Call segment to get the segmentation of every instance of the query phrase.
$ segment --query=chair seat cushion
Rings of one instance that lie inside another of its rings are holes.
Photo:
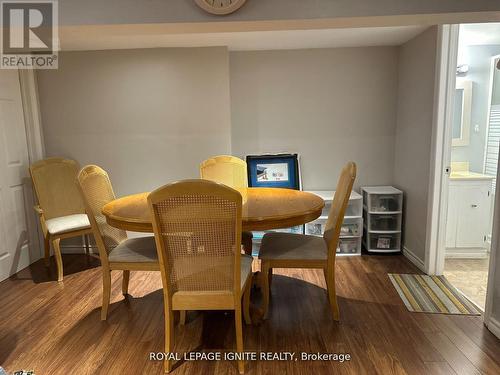
[[[46,220],[45,224],[49,233],[53,235],[65,233],[73,231],[86,229],[90,229],[90,223],[86,214],[75,214],[71,215],[59,217]]]
[[[262,240],[259,256],[260,259],[267,260],[327,260],[327,253],[328,251],[326,243],[323,237],[290,233],[271,232],[265,234]]]
[[[156,249],[155,240],[153,236],[147,236],[149,237],[130,238],[122,242],[116,247],[112,249],[108,256],[109,262],[148,263],[154,263],[158,262],[157,250]]]
[[[242,253],[241,258],[240,264],[241,272],[241,287],[243,290],[246,281],[249,276],[252,272],[252,265],[253,257],[248,255],[243,255]]]

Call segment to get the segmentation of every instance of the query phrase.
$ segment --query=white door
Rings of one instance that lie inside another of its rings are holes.
[[[25,267],[38,258],[35,248],[29,249],[34,237],[33,212],[32,208],[33,198],[28,169],[28,152],[19,78],[17,70],[0,70],[0,280],[5,279]]]
[[[489,187],[487,184],[476,184],[478,185],[466,186],[461,187],[460,200],[461,205],[458,220],[456,246],[467,248],[480,248],[485,247],[485,243],[488,230],[490,212],[491,208],[490,204]]]

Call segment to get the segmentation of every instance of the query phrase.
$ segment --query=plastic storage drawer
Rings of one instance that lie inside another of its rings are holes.
[[[361,237],[363,230],[363,218],[345,218],[342,225],[341,230],[340,237]],[[309,235],[313,235],[322,236],[324,232],[327,219],[318,219],[305,225],[305,234]]]
[[[372,233],[365,233],[366,242],[365,245],[369,251],[378,251],[382,252],[395,251],[400,251],[401,247],[401,234],[399,233],[388,234]]]
[[[337,253],[340,254],[360,254],[361,252],[361,237],[357,237],[359,238],[343,238],[339,239],[339,244],[337,249]]]
[[[316,220],[305,224],[305,234],[308,235],[322,236],[324,231],[324,228],[327,220],[325,219],[318,219]]]
[[[361,236],[363,232],[363,219],[361,218],[345,218],[342,225],[341,230],[340,236],[343,237],[361,237]]]
[[[401,226],[401,222],[402,214],[382,214],[376,213],[378,214],[374,214],[368,215],[367,220],[368,231],[400,231]]]
[[[363,210],[363,201],[361,195],[353,191],[351,194],[347,209],[346,210],[345,216],[362,216]],[[311,191],[311,193],[315,194],[323,198],[325,202],[325,205],[322,211],[321,217],[326,218],[329,214],[334,196],[334,192],[318,191]]]
[[[345,216],[349,217],[356,216],[362,216],[362,201],[361,199],[358,199],[350,201],[346,209]],[[331,207],[331,202],[326,202],[324,208],[323,208],[321,216],[326,217],[329,215]]]
[[[321,216],[326,218],[329,215],[331,207],[331,202],[325,202],[325,205],[322,211]]]
[[[354,199],[350,201],[346,209],[345,215],[346,217],[353,216],[362,216],[363,208],[363,202],[361,198],[359,199]]]
[[[368,194],[367,206],[370,213],[374,212],[378,212],[382,213],[387,212],[400,212],[402,209],[402,196],[399,194]]]

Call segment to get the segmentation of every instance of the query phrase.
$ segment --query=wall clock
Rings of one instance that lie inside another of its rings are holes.
[[[212,14],[219,15],[226,15],[234,12],[243,6],[246,0],[195,0],[196,4],[203,9],[208,12]]]

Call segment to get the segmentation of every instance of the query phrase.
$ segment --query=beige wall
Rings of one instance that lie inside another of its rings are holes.
[[[230,152],[230,125],[228,61],[228,51],[224,48],[195,48],[191,49],[159,49],[61,53],[59,69],[54,71],[38,71],[38,84],[47,156],[60,155],[76,159],[82,164],[96,163],[109,171],[118,195],[148,190],[179,179],[199,177],[198,165],[207,156]]]
[[[97,163],[109,171],[118,195],[147,190],[178,179],[198,177],[198,163],[210,155],[226,153],[242,156],[251,153],[291,151],[301,153],[304,189],[334,189],[341,166],[348,160],[355,160],[359,167],[356,185],[396,184],[406,193],[406,246],[423,260],[425,249],[427,203],[435,62],[436,32],[435,27],[401,47],[380,47],[244,52],[229,52],[224,48],[160,49],[61,53],[59,71],[38,71],[42,117],[47,154],[66,156],[77,160],[82,164]]]
[[[430,171],[431,141],[433,121],[435,73],[437,41],[437,28],[433,27],[401,46],[399,53],[399,78],[396,137],[394,164],[394,184],[405,192],[405,235],[404,246],[423,262],[425,257],[427,213]]]
[[[249,153],[291,151],[301,153],[304,189],[333,189],[340,168],[348,160],[356,160],[359,166],[358,184],[392,184],[397,94],[397,47],[380,47],[230,53],[230,62],[225,48],[188,49],[164,49],[61,53],[59,71],[39,71],[38,79],[47,156],[61,155],[77,159],[81,164],[96,163],[109,170],[118,195],[150,189],[177,179],[198,177],[198,163],[209,155],[228,153],[243,156]]]
[[[452,147],[451,157],[451,161],[465,161],[469,162],[470,170],[474,172],[483,173],[488,123],[488,110],[490,102],[494,103],[493,99],[494,95],[490,97],[491,84],[490,80],[491,70],[491,58],[500,54],[500,44],[495,45],[482,45],[460,46],[457,65],[466,64],[469,66],[469,71],[464,79],[472,82],[472,98],[470,118],[471,128],[469,134],[469,144],[465,146],[458,146]],[[500,103],[500,87],[499,90],[499,98],[497,99]],[[478,130],[474,129],[477,124]]]
[[[340,169],[347,160],[355,160],[358,165],[358,177],[356,186],[371,184],[391,184],[393,175],[397,93],[397,47],[377,47],[373,48],[349,48],[247,52],[230,52],[231,109],[232,115],[232,153],[241,156],[251,153],[280,152],[300,152],[304,190],[334,189]]]

